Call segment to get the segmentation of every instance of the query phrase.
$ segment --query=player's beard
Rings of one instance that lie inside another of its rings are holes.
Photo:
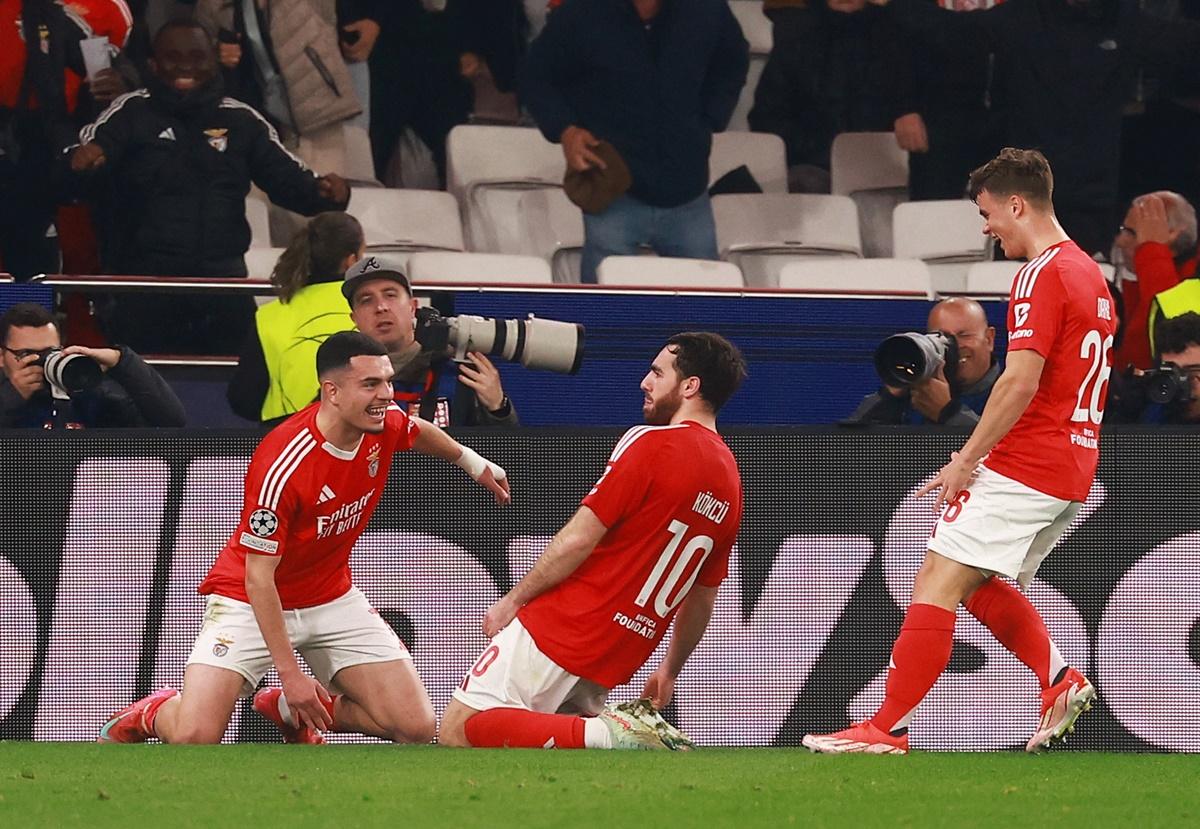
[[[681,392],[677,386],[673,391],[657,401],[644,402],[643,409],[644,420],[649,425],[668,425],[682,404],[683,400]]]

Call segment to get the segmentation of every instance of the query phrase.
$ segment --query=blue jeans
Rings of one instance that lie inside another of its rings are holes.
[[[582,255],[581,282],[592,284],[596,283],[596,269],[605,257],[619,255],[636,255],[640,246],[647,245],[661,256],[714,260],[718,258],[714,219],[709,197],[706,191],[697,198],[678,207],[662,208],[648,205],[628,195],[618,198],[603,213],[596,215],[584,214],[585,241]]]

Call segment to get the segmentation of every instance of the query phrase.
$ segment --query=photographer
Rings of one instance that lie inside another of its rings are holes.
[[[135,353],[126,347],[92,349],[80,345],[62,348],[58,328],[52,315],[40,305],[19,302],[0,317],[0,348],[4,377],[0,382],[0,427],[67,428],[102,427],[183,426],[186,418],[183,405],[165,381]],[[58,354],[75,357],[64,362]],[[47,378],[48,361],[52,380]]]
[[[905,386],[884,385],[876,392],[865,397],[854,413],[842,423],[851,424],[969,426],[977,422],[1001,369],[993,354],[995,328],[989,325],[984,310],[978,302],[967,298],[948,298],[935,305],[928,318],[928,331],[942,332],[952,337],[957,347],[957,361],[949,372],[943,364],[929,380]]]
[[[394,368],[395,399],[402,407],[438,425],[474,425],[514,427],[519,425],[516,410],[503,390],[499,373],[493,363],[481,352],[469,352],[470,363],[461,363],[458,368],[459,386],[452,403],[438,392],[447,366],[448,355],[440,351],[425,351],[416,339],[415,323],[417,306],[407,277],[399,271],[382,266],[375,257],[368,256],[347,271],[342,290],[350,305],[352,319],[359,330],[381,342],[387,349]]]
[[[1110,391],[1105,422],[1175,425],[1200,425],[1200,313],[1189,312],[1158,322],[1155,333],[1155,344],[1159,355],[1159,365],[1145,372],[1130,365],[1125,372],[1113,375],[1110,381]]]

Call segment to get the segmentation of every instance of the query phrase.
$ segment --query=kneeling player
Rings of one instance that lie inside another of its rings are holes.
[[[238,697],[251,693],[274,663],[284,687],[259,691],[254,707],[278,725],[287,742],[322,743],[322,730],[359,732],[400,742],[429,742],[436,730],[432,705],[403,643],[351,582],[348,556],[382,495],[393,453],[409,448],[457,463],[505,504],[510,499],[505,473],[431,424],[407,416],[392,403],[392,367],[384,347],[359,332],[341,332],[326,339],[315,357],[321,385],[321,401],[304,409],[267,435],[254,453],[246,478],[245,503],[240,523],[199,589],[209,597],[203,625],[185,670],[183,694],[171,689],[159,691],[116,713],[101,729],[99,742],[141,742],[153,736],[170,743],[216,743],[222,738]],[[299,650],[317,677],[313,679],[301,671],[292,648]]]
[[[654,361],[642,384],[646,425],[630,429],[617,444],[602,475],[571,520],[555,536],[528,575],[486,612],[482,628],[493,640],[458,687],[443,719],[438,741],[451,746],[499,747],[687,749],[692,743],[655,712],[670,702],[676,678],[706,629],[742,515],[741,480],[734,457],[716,431],[716,413],[745,378],[745,365],[736,347],[712,333],[686,333],[673,336]],[[652,654],[674,618],[675,626],[667,656],[645,685],[646,700],[605,708],[608,690],[629,680]]]

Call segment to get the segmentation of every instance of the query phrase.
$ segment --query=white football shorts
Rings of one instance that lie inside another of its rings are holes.
[[[947,558],[986,572],[1001,574],[1017,580],[1024,587],[1028,587],[1040,565],[1082,506],[1081,502],[1055,498],[982,466],[963,495],[948,505],[936,523],[928,543],[928,549]]]
[[[566,671],[541,652],[531,636],[518,619],[514,620],[496,635],[453,694],[454,699],[471,708],[480,711],[496,708],[519,708],[539,712],[594,716],[603,709],[608,692],[604,687]]]
[[[359,589],[352,587],[346,594],[328,603],[307,608],[283,611],[288,636],[294,648],[299,651],[317,679],[326,687],[340,670],[357,665],[412,658],[395,632],[370,604]],[[201,630],[196,639],[187,664],[203,664],[235,671],[246,679],[241,695],[251,694],[273,664],[250,604],[214,594],[209,596]]]

